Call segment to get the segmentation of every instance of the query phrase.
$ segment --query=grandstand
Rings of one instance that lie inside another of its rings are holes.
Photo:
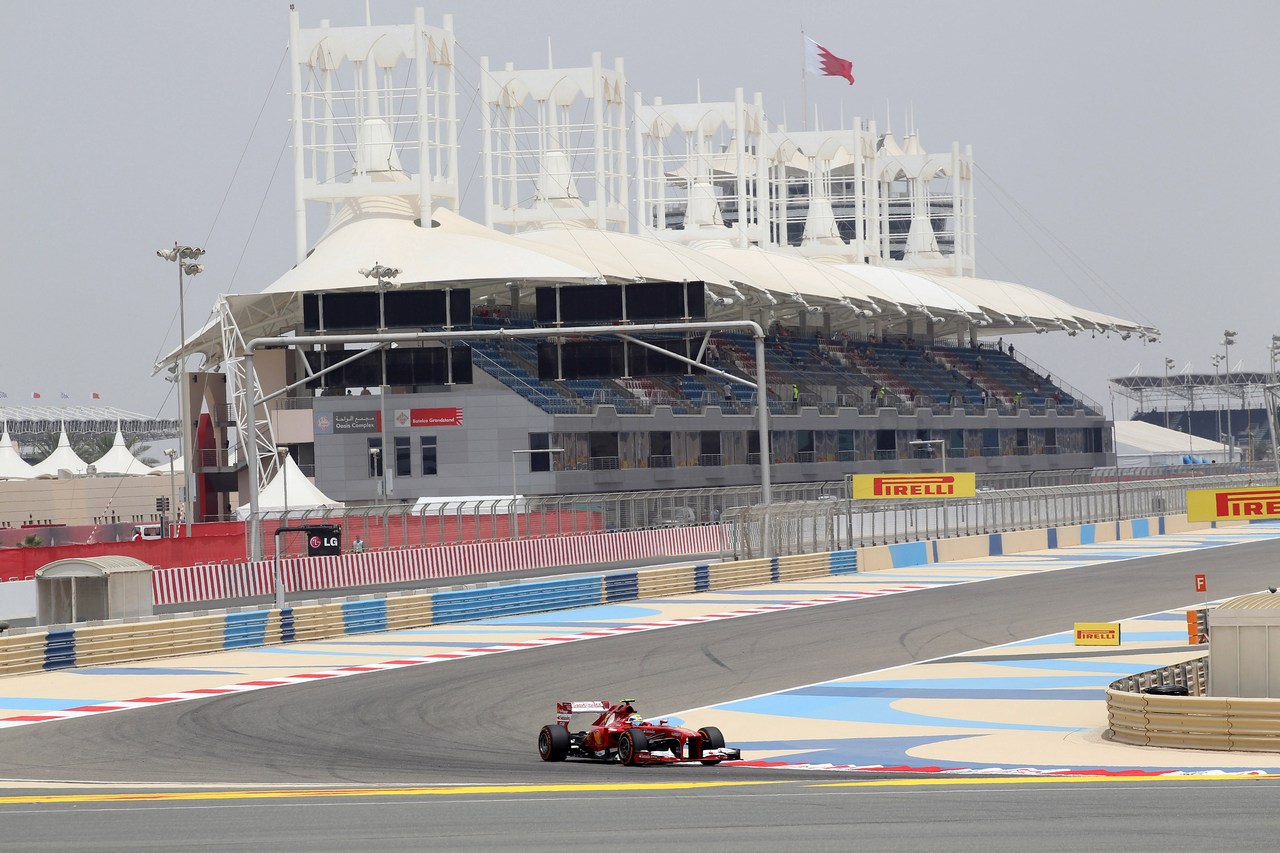
[[[127,435],[135,435],[146,441],[176,439],[180,434],[180,420],[166,419],[132,412],[109,406],[10,406],[0,407],[0,417],[15,442],[21,446],[30,446],[35,439],[50,435],[56,435],[65,428],[68,433],[91,434],[114,434],[118,429]]]
[[[940,441],[948,469],[990,473],[1095,467],[1114,463],[1110,431],[1102,409],[1050,371],[1015,352],[1017,334],[1086,332],[1155,338],[1154,328],[1075,306],[1022,284],[976,278],[973,158],[967,147],[929,153],[913,127],[902,141],[860,119],[838,130],[791,132],[770,122],[762,95],[684,105],[628,98],[622,64],[548,69],[481,68],[482,222],[461,217],[453,38],[450,26],[305,27],[291,11],[291,54],[304,85],[293,97],[298,263],[259,293],[220,298],[215,321],[160,363],[198,352],[205,359],[190,381],[203,518],[218,514],[274,474],[282,446],[326,494],[350,504],[414,501],[422,496],[577,493],[759,483],[764,463],[777,483],[834,480],[854,472],[932,470]],[[367,80],[352,62],[377,43],[382,77]],[[763,329],[765,382],[757,388],[756,340],[742,321]],[[717,334],[680,330],[681,323],[738,322]],[[325,215],[325,236],[308,245],[307,216]],[[767,410],[769,446],[762,449],[755,418]],[[542,338],[502,335],[512,329],[542,329]],[[655,322],[663,328],[636,338],[629,330]]]

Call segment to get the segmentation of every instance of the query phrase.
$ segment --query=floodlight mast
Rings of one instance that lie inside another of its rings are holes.
[[[189,395],[189,386],[184,369],[179,369],[185,363],[186,355],[183,350],[186,344],[184,299],[185,293],[184,276],[194,276],[204,271],[203,265],[196,262],[206,252],[201,248],[184,245],[175,242],[171,249],[157,250],[156,254],[164,260],[177,263],[178,272],[180,343],[174,365],[174,380],[179,382],[179,401],[182,418],[181,440],[184,463],[184,492],[182,504],[186,536],[191,538],[194,512],[194,461],[192,457],[192,437]]]
[[[560,337],[567,334],[613,336],[629,339],[634,335],[677,331],[694,332],[711,332],[739,329],[752,333],[755,346],[756,381],[753,383],[685,357],[664,351],[670,357],[735,382],[754,385],[756,389],[761,475],[761,501],[766,507],[772,503],[771,484],[771,453],[765,363],[764,331],[758,323],[748,320],[711,322],[663,323],[622,326],[566,326],[547,328],[480,330],[436,332],[380,332],[373,334],[335,334],[284,336],[256,338],[246,342],[244,354],[244,379],[245,410],[253,414],[266,399],[256,399],[255,350],[266,347],[337,344],[366,344],[380,350],[380,345],[441,340],[469,340]],[[259,508],[259,462],[261,453],[255,415],[251,415],[248,462],[249,511],[249,560],[260,559],[262,554]],[[772,556],[771,537],[767,523],[762,532],[765,556]]]

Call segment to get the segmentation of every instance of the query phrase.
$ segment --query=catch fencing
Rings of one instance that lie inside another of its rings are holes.
[[[1015,531],[1121,521],[1186,513],[1186,489],[1221,489],[1264,484],[1256,473],[1240,473],[1223,476],[1176,477],[1161,479],[1137,479],[1025,488],[979,491],[977,497],[961,499],[878,502],[832,499],[736,507],[725,513],[726,538],[736,559],[851,549],[862,547]]]
[[[345,548],[358,539],[368,551],[552,538],[594,533],[685,527],[701,524],[715,524],[762,502],[760,486],[741,486],[587,494],[435,499],[424,505],[401,504],[261,513],[247,521],[245,535],[256,519],[267,535],[262,536],[265,557],[273,556],[276,541],[268,533],[278,525],[335,524],[342,527]],[[977,475],[980,493],[1023,494],[1067,486],[1098,486],[1100,495],[1107,494],[1106,486],[1160,482],[1183,483],[1176,488],[1205,487],[1228,472],[1258,479],[1275,476],[1266,465],[1204,466],[1075,469]],[[812,511],[812,502],[841,502],[849,498],[846,481],[774,483],[771,496],[776,505],[803,504],[802,513]],[[909,517],[868,522],[867,540],[902,541],[900,536],[931,530],[942,523],[912,512]],[[954,507],[948,510],[963,520],[966,510]],[[836,510],[835,505],[816,509],[824,516]],[[1140,514],[1164,514],[1166,510],[1153,508]],[[1050,525],[1060,520],[1049,516],[1043,520]],[[1093,513],[1100,519],[1117,517]]]

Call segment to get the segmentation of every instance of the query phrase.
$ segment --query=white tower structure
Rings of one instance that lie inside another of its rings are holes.
[[[928,154],[913,130],[901,145],[890,132],[880,136],[874,123],[854,119],[854,128],[810,131],[767,130],[760,95],[749,105],[743,104],[740,92],[734,103],[666,105],[656,98],[651,106],[636,105],[638,221],[668,233],[667,238],[690,242],[711,238],[777,248],[792,247],[805,257],[905,268],[927,269],[957,276],[975,274],[974,203],[972,151],[954,144],[948,155]]]
[[[459,202],[457,155],[457,98],[454,66],[455,42],[451,16],[443,16],[443,27],[427,27],[423,8],[417,8],[413,25],[367,25],[359,27],[332,27],[326,19],[316,28],[301,28],[297,10],[290,10],[296,245],[297,261],[303,260],[308,248],[307,203],[319,203],[327,206],[330,224],[349,200],[372,197],[401,196],[415,201],[423,224],[434,206],[446,206],[457,212]]]
[[[634,107],[637,160],[637,219],[643,228],[653,228],[678,241],[727,240],[740,247],[769,242],[766,221],[766,162],[756,155],[761,149],[765,121],[762,95],[757,93],[751,103],[745,102],[742,89],[736,90],[734,101],[667,105],[659,97],[646,106],[637,93]],[[668,215],[678,210],[678,221]],[[671,233],[677,227],[683,234]]]
[[[482,141],[484,184],[484,224],[517,232],[552,225],[575,225],[624,231],[628,226],[628,155],[626,142],[625,79],[622,60],[616,60],[613,70],[603,68],[600,53],[593,53],[590,67],[517,70],[509,63],[503,70],[491,70],[487,56],[481,59]]]

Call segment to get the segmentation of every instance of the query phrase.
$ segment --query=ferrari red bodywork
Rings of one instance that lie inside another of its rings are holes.
[[[614,703],[603,701],[574,701],[557,703],[557,722],[542,727],[538,740],[539,754],[544,761],[560,761],[570,757],[606,761],[617,761],[630,765],[699,762],[705,765],[740,759],[740,750],[726,747],[720,731],[712,726],[694,730],[668,724],[666,720],[633,722],[636,712],[630,699]],[[570,724],[575,714],[596,714],[594,722],[586,730],[574,731]]]

